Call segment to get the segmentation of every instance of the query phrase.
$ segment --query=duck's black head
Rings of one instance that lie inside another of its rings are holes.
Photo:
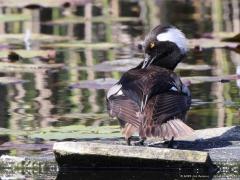
[[[143,63],[142,64],[142,68],[146,68],[147,67],[151,64],[152,65],[156,65],[169,69],[173,70],[186,54],[187,50],[187,41],[185,36],[180,30],[175,27],[171,26],[157,26],[147,35],[142,45],[142,48],[145,54],[145,59]]]

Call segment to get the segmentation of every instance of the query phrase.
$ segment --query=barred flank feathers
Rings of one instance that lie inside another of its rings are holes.
[[[127,97],[125,96],[118,96],[118,97],[110,99],[107,103],[108,111],[111,117],[116,117],[123,122],[126,122],[124,123],[119,122],[122,125],[126,123],[129,123],[133,125],[137,128],[139,127],[140,123],[140,121],[138,117],[139,107],[136,103]],[[123,125],[122,127],[124,127]]]

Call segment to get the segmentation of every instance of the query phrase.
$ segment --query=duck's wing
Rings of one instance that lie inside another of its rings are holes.
[[[127,96],[134,101],[140,106],[142,112],[148,100],[149,99],[156,94],[167,92],[170,90],[182,92],[182,84],[178,76],[173,72],[163,68],[153,66],[146,69],[134,69],[130,70],[123,75],[118,84],[121,85],[121,90],[124,95]]]
[[[182,93],[170,91],[166,93],[159,94],[150,99],[144,111],[145,117],[143,121],[142,125],[140,129],[140,135],[144,137],[158,136],[164,139],[170,139],[173,137],[185,136],[191,133],[193,130],[182,121],[185,117],[186,113],[190,107],[191,101],[191,97]]]
[[[158,123],[164,123],[170,118],[176,117],[180,117],[180,115],[183,115],[189,110],[190,106],[190,97],[177,92],[171,91],[170,92],[159,94],[154,97],[151,99],[146,107],[145,112],[148,112],[149,114],[148,116],[153,122]]]
[[[107,108],[108,112],[111,117],[117,117],[117,118],[119,121],[122,128],[125,127],[126,122],[131,124],[137,128],[140,126],[140,122],[139,115],[140,109],[137,103],[128,97],[123,95],[118,95],[120,96],[112,96],[108,99],[107,100]]]

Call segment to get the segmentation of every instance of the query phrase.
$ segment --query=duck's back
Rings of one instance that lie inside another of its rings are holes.
[[[154,66],[150,66],[145,69],[134,68],[125,73],[117,84],[119,88],[115,94],[110,94],[108,98],[108,108],[110,115],[119,119],[120,123],[124,129],[124,133],[128,136],[135,131],[138,131],[142,137],[156,136],[161,137],[166,139],[169,135],[165,133],[165,129],[161,130],[162,125],[167,124],[169,124],[168,121],[178,118],[183,120],[187,110],[189,109],[191,100],[190,94],[187,87],[183,85],[179,77],[175,73],[164,68]],[[177,136],[181,135],[182,128],[178,129],[177,127],[183,124],[175,124],[175,121],[171,121],[170,125],[173,125],[168,127],[168,125],[164,128],[170,129],[167,131],[170,135]]]

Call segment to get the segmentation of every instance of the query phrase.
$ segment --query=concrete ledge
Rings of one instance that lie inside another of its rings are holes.
[[[60,142],[54,144],[53,149],[56,153],[63,155],[74,154],[78,154],[84,156],[95,155],[99,156],[112,157],[133,158],[144,159],[158,160],[171,161],[180,161],[198,163],[206,163],[208,156],[207,152],[196,151],[182,150],[163,148],[145,147],[134,146],[118,145],[114,145],[98,143],[86,142]]]
[[[133,146],[110,144],[105,143],[83,142],[61,142],[59,143],[55,143],[53,148],[54,150],[55,156],[61,172],[68,172],[74,170],[82,170],[86,169],[91,170],[95,169],[102,170],[153,170],[168,171],[172,169],[183,171],[193,171],[190,173],[194,174],[194,170],[198,169],[201,174],[209,174],[209,172],[216,172],[216,167],[212,163],[207,152],[185,150],[171,149],[165,148],[145,147]]]
[[[107,169],[116,168],[159,169],[166,168],[194,168],[203,168],[206,172],[216,170],[216,166],[223,170],[230,165],[238,166],[240,163],[240,126],[235,126],[233,127],[213,128],[195,131],[193,135],[185,138],[186,139],[177,139],[173,145],[174,149],[164,148],[159,146],[153,147],[127,146],[123,140],[124,139],[109,139],[91,140],[80,142],[61,142],[55,143],[53,148],[57,162],[60,167],[69,168],[73,167],[78,168],[103,168]],[[154,139],[149,139],[148,142],[154,142]]]

